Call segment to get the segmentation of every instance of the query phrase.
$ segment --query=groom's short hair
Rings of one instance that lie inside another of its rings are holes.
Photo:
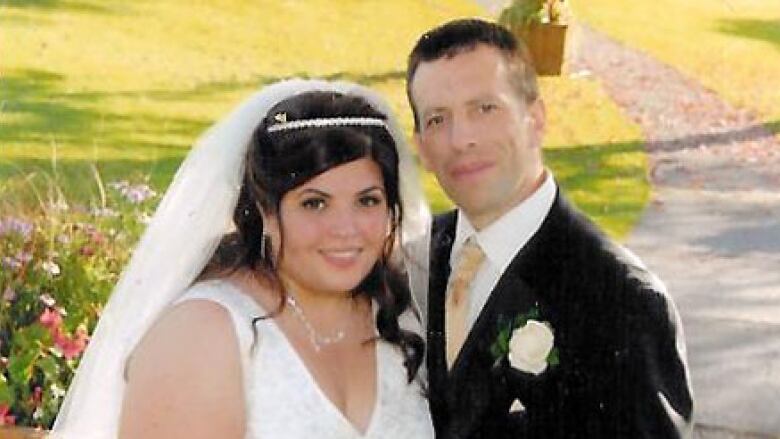
[[[535,70],[528,50],[524,42],[516,37],[503,26],[478,19],[458,19],[446,23],[423,34],[419,39],[408,57],[406,77],[406,86],[407,96],[414,115],[415,131],[419,130],[417,112],[411,92],[411,85],[417,69],[422,62],[431,62],[444,57],[451,58],[461,53],[475,49],[478,45],[483,44],[499,50],[504,56],[510,71],[510,80],[520,96],[528,103],[534,102],[538,98],[539,94]]]

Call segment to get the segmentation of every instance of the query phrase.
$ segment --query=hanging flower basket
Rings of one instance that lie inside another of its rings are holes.
[[[565,42],[568,25],[561,23],[537,23],[529,26],[525,40],[528,47],[538,75],[561,75],[565,52]]]
[[[526,43],[538,75],[561,75],[563,61],[564,63],[566,34],[571,15],[566,0],[514,0],[501,14],[498,21],[509,28],[517,37]]]

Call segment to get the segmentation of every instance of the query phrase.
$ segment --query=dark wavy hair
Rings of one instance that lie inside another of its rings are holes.
[[[415,377],[423,358],[424,342],[420,336],[399,326],[399,317],[411,307],[411,294],[400,268],[393,264],[391,256],[401,224],[402,206],[399,185],[399,159],[395,141],[385,127],[345,125],[294,129],[269,132],[268,127],[278,123],[277,116],[283,114],[287,121],[339,117],[366,117],[386,119],[385,115],[371,107],[362,97],[334,92],[314,91],[294,96],[278,103],[268,112],[254,132],[246,157],[246,166],[238,201],[233,214],[236,231],[223,237],[215,253],[198,279],[224,277],[240,269],[252,270],[267,279],[280,294],[278,308],[268,315],[255,318],[253,324],[280,313],[286,301],[286,294],[277,273],[269,243],[263,244],[263,222],[259,207],[268,215],[274,215],[281,225],[280,203],[286,193],[334,167],[363,158],[371,158],[381,170],[391,221],[391,232],[385,242],[381,256],[364,279],[351,292],[353,297],[366,296],[377,302],[376,326],[380,338],[398,346],[402,352],[409,382]],[[274,244],[282,248],[282,242]]]

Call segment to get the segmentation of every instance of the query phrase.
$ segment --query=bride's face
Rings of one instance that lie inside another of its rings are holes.
[[[283,233],[281,259],[278,263],[279,274],[284,278],[295,283],[297,288],[315,293],[344,293],[350,291],[364,279],[380,256],[389,230],[390,216],[381,171],[375,162],[366,157],[333,168],[285,194],[281,200],[280,211]],[[278,244],[278,225],[272,221],[269,228]]]

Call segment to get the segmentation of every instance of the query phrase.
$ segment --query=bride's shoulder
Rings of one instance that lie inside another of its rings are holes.
[[[149,329],[135,348],[132,357],[133,362],[148,355],[155,357],[166,357],[172,360],[204,355],[203,347],[208,345],[212,349],[218,347],[235,346],[236,335],[231,314],[235,309],[240,308],[241,294],[228,280],[216,279],[195,283],[182,293],[170,306],[166,308]]]
[[[238,289],[232,281],[228,278],[216,278],[214,279],[202,280],[194,283],[184,291],[174,303],[174,306],[191,299],[201,299],[210,300],[214,302],[219,302],[222,297],[231,297],[239,293]]]
[[[166,310],[148,331],[134,350],[126,365],[127,390],[123,407],[123,425],[130,431],[140,428],[148,429],[155,425],[161,432],[171,428],[179,433],[184,426],[217,431],[231,431],[243,423],[243,410],[239,403],[221,407],[213,401],[241,401],[242,372],[240,349],[228,310],[215,301],[194,299],[183,301]],[[191,423],[194,413],[214,413],[213,424]],[[197,385],[183,385],[183,383],[197,383]],[[159,404],[155,401],[168,401]]]
[[[215,302],[238,316],[243,317],[247,314],[258,315],[266,314],[262,304],[270,294],[264,286],[248,280],[245,275],[239,273],[229,277],[205,280],[194,283],[177,299],[174,305],[178,305],[184,302],[198,299]]]
[[[164,357],[172,360],[195,356],[203,356],[203,346],[213,347],[234,345],[235,334],[229,310],[218,301],[212,300],[207,297],[194,294],[166,309],[146,333],[134,351],[132,358],[133,362],[148,355],[155,357]],[[199,292],[200,288],[194,288],[189,291]]]

